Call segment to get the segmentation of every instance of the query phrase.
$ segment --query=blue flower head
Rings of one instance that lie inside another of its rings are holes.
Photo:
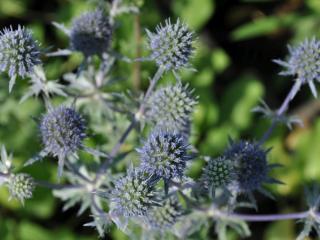
[[[45,114],[41,120],[40,125],[40,130],[45,152],[55,157],[59,157],[59,177],[61,174],[65,158],[69,155],[75,153],[78,149],[82,148],[83,141],[86,136],[86,125],[84,120],[81,115],[76,112],[73,108],[63,107],[65,106],[61,106],[56,108],[50,109],[47,114]]]
[[[166,20],[165,24],[164,26],[160,25],[156,27],[156,33],[147,32],[149,40],[149,47],[151,51],[151,59],[155,60],[159,67],[163,67],[167,70],[177,70],[188,65],[190,58],[194,51],[193,44],[194,39],[193,32],[189,31],[188,27],[183,23],[181,23],[179,19],[175,24],[172,24],[170,20]]]
[[[9,74],[10,80],[9,87],[9,91],[11,91],[14,84],[17,76],[24,78],[28,76],[33,73],[35,66],[41,64],[39,46],[38,42],[33,39],[31,31],[23,27],[19,26],[16,30],[13,30],[12,27],[4,29],[0,34],[0,72],[5,72]]]
[[[100,10],[84,13],[73,21],[70,33],[71,46],[73,50],[79,51],[83,53],[87,57],[94,55],[100,55],[108,50],[111,41],[112,31],[112,27],[109,20],[108,16],[106,16],[104,12]]]
[[[310,39],[306,39],[305,41],[294,47],[288,46],[289,51],[289,55],[287,61],[277,60],[273,60],[278,64],[287,69],[279,73],[282,75],[288,75],[295,76],[297,81],[301,84],[308,84],[314,96],[317,97],[317,93],[316,89],[314,85],[314,81],[320,82],[320,41],[315,38]]]
[[[115,186],[111,193],[112,210],[118,214],[126,217],[137,216],[145,216],[152,206],[159,206],[159,201],[157,197],[157,193],[155,187],[156,182],[153,177],[144,172],[139,169],[134,169],[130,168],[127,173],[127,175],[119,179],[115,182]]]
[[[137,150],[140,155],[141,164],[140,168],[152,175],[155,175],[166,180],[176,177],[181,177],[183,176],[187,161],[192,158],[188,155],[189,146],[186,142],[184,137],[180,134],[174,132],[170,132],[166,130],[158,129],[151,133],[147,140],[142,147]]]
[[[163,231],[167,230],[180,220],[179,219],[184,213],[183,209],[176,196],[172,196],[164,201],[161,206],[153,207],[148,213],[146,217],[147,222],[148,226],[152,229]]]
[[[166,129],[170,131],[176,131],[187,137],[190,131],[190,122],[192,113],[197,102],[197,98],[193,96],[193,90],[189,90],[188,85],[183,86],[181,83],[178,83],[174,85],[169,85],[165,87],[159,89],[153,93],[148,101],[147,106],[146,117],[147,121],[152,123],[156,126]]]
[[[276,180],[268,177],[268,173],[273,166],[267,164],[267,155],[268,151],[262,149],[260,145],[258,144],[247,141],[240,141],[236,143],[231,141],[231,144],[224,154],[225,158],[231,161],[234,168],[236,174],[235,179],[233,182],[233,186],[237,192],[249,193],[255,190],[262,190],[262,183],[280,183]]]

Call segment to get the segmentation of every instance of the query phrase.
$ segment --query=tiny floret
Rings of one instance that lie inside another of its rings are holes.
[[[295,76],[297,81],[301,84],[308,84],[313,94],[316,98],[317,94],[316,89],[314,85],[314,81],[320,82],[320,41],[315,38],[307,39],[296,47],[288,46],[289,51],[289,55],[287,61],[277,60],[273,61],[277,63],[285,68],[285,70],[279,73],[282,75],[288,75]]]
[[[23,205],[25,199],[30,199],[32,196],[33,191],[35,187],[35,184],[33,179],[30,175],[22,173],[18,174],[16,174],[11,176],[8,182],[9,186],[10,198],[15,198],[21,201]]]
[[[155,175],[166,180],[176,177],[181,177],[183,176],[187,161],[191,159],[191,158],[188,154],[189,145],[186,142],[184,137],[180,134],[174,132],[170,132],[165,130],[158,129],[151,133],[148,139],[144,144],[142,148],[138,149],[137,150],[140,155],[141,164],[141,168],[147,172]]]
[[[229,184],[231,184],[233,180],[234,181],[236,176],[235,171],[235,169],[233,165],[233,162],[228,159],[224,157],[220,157],[216,158],[211,158],[207,159],[207,164],[203,170],[203,175],[202,173],[201,180],[202,186],[203,188],[211,193],[211,195],[214,195],[215,190],[219,188],[225,188],[227,189]]]
[[[157,193],[155,190],[155,182],[153,177],[145,173],[139,169],[129,169],[126,176],[119,179],[115,182],[115,186],[111,194],[111,202],[113,206],[112,209],[115,212],[126,217],[137,216],[145,216],[152,206],[156,206],[159,205],[157,198]]]
[[[167,70],[177,70],[183,67],[188,67],[189,60],[194,51],[193,44],[194,39],[193,32],[189,31],[188,27],[183,23],[178,20],[175,24],[171,24],[170,20],[166,20],[165,24],[164,26],[160,25],[156,27],[156,33],[147,32],[149,40],[149,47],[151,51],[151,59],[155,60],[159,67],[163,67]]]
[[[261,188],[261,184],[268,181],[268,175],[269,167],[267,163],[267,151],[263,150],[260,145],[246,141],[239,141],[241,142],[234,143],[232,142],[229,148],[225,151],[224,157],[231,160],[236,172],[236,181],[234,182],[239,192],[250,192]]]
[[[191,116],[194,110],[194,108],[197,102],[197,98],[193,96],[193,90],[189,90],[188,85],[183,86],[181,83],[175,85],[171,85],[158,89],[150,98],[147,105],[147,110],[145,114],[147,121],[152,123],[156,126],[161,127],[167,129],[171,131],[177,131],[183,135],[188,136],[190,131]]]
[[[45,152],[55,157],[59,157],[59,176],[61,173],[65,157],[76,152],[76,151],[82,147],[83,141],[86,136],[86,125],[84,120],[81,115],[72,108],[61,106],[56,108],[50,109],[43,117],[40,124],[40,130]]]
[[[35,66],[41,64],[40,55],[39,45],[37,41],[33,39],[31,31],[23,27],[19,26],[16,30],[13,30],[12,27],[4,29],[0,34],[0,72],[7,72],[10,78],[9,90],[10,92],[15,82],[17,76],[24,78],[28,76],[33,73]]]
[[[80,51],[87,57],[94,55],[100,55],[108,50],[110,44],[112,33],[112,28],[108,16],[106,16],[104,12],[100,10],[84,13],[73,21],[70,33],[71,48],[76,51]]]
[[[177,197],[174,196],[167,199],[163,202],[161,206],[155,207],[152,208],[148,213],[146,217],[148,226],[152,229],[163,231],[167,230],[180,220],[178,219],[183,215],[183,211],[182,207],[179,202]]]

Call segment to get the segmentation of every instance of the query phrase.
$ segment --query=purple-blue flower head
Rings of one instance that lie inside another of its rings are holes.
[[[296,77],[296,81],[299,81],[300,84],[308,84],[314,96],[317,97],[317,92],[314,83],[314,81],[320,82],[320,41],[315,38],[307,39],[298,45],[294,47],[288,46],[289,51],[289,55],[287,61],[279,60],[273,60],[278,64],[284,67],[286,69],[280,73],[280,75],[290,75]]]
[[[171,23],[170,20],[166,20],[164,27],[160,24],[156,29],[156,33],[147,32],[149,40],[149,47],[151,51],[151,59],[155,60],[159,67],[163,67],[167,70],[177,70],[183,67],[188,67],[189,60],[194,51],[193,44],[194,39],[193,32],[189,31],[188,27],[183,23],[179,20],[174,24]]]
[[[40,55],[39,45],[37,41],[33,39],[31,31],[23,27],[19,26],[16,30],[13,30],[12,27],[3,29],[3,30],[0,34],[0,72],[7,72],[10,78],[9,90],[10,92],[15,82],[15,78],[18,76],[24,78],[28,76],[33,73],[35,66],[41,64]]]
[[[112,31],[112,27],[109,20],[108,16],[106,16],[104,12],[100,10],[84,13],[73,21],[70,33],[71,48],[76,51],[80,51],[87,57],[94,55],[100,55],[108,50],[111,41]]]
[[[188,154],[189,146],[186,142],[184,137],[181,134],[167,131],[167,130],[158,129],[152,132],[141,148],[137,149],[137,150],[140,155],[141,165],[140,163],[140,168],[152,175],[153,174],[157,176],[166,180],[176,177],[182,177],[184,173],[186,167],[187,161],[191,159],[190,155]]]

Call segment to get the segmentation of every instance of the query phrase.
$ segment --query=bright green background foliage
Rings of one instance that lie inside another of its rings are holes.
[[[119,19],[119,24],[114,37],[114,49],[131,58],[149,55],[146,48],[144,28],[152,29],[167,17],[184,19],[198,35],[197,53],[192,62],[198,72],[182,71],[182,79],[196,89],[200,103],[194,116],[192,141],[203,154],[217,156],[222,152],[227,143],[228,136],[235,138],[259,139],[270,123],[268,119],[262,119],[249,111],[263,98],[273,108],[277,108],[292,84],[292,79],[280,77],[276,73],[281,69],[270,61],[275,58],[283,58],[286,53],[286,43],[294,44],[307,37],[316,36],[320,37],[320,0],[314,0],[247,0],[237,1],[209,0],[176,0],[172,1],[158,0],[140,0],[141,16],[125,15]],[[291,133],[283,126],[279,127],[265,146],[273,147],[269,160],[273,163],[282,163],[284,167],[273,172],[273,176],[286,184],[274,187],[270,190],[276,195],[278,201],[272,201],[258,195],[260,211],[267,213],[298,211],[303,209],[303,185],[310,181],[320,181],[320,121],[317,116],[320,108],[320,103],[312,98],[309,89],[303,89],[292,104],[289,111],[303,119],[305,124],[303,128],[295,127]],[[8,194],[6,189],[0,188],[0,240],[48,240],[52,239],[67,240],[81,240],[98,239],[95,230],[81,227],[90,220],[86,215],[76,217],[76,209],[63,213],[61,209],[61,202],[53,198],[50,190],[37,188],[32,200],[27,201],[24,208],[16,201],[7,202]],[[73,0],[53,0],[49,1],[27,0],[0,0],[0,27],[22,24],[31,28],[44,49],[52,46],[55,49],[68,47],[67,38],[51,25],[51,21],[65,23],[67,27],[73,17],[92,7],[95,1]],[[32,117],[39,117],[44,110],[43,106],[36,100],[29,100],[19,105],[19,99],[28,85],[26,81],[18,81],[13,94],[9,95],[7,89],[9,79],[3,74],[0,78],[0,143],[5,144],[8,150],[13,152],[15,165],[22,167],[23,163],[41,149],[36,123]],[[108,90],[121,91],[128,87],[138,90],[145,89],[149,78],[155,71],[155,64],[151,63],[134,64],[119,63],[113,73],[123,80]],[[297,230],[292,221],[279,222],[251,225],[253,233],[252,239],[293,240]],[[46,71],[49,79],[59,79],[63,73],[74,71],[81,61],[81,55],[75,54],[67,58],[44,59]],[[48,159],[24,170],[31,173],[35,178],[56,181],[56,162]],[[190,172],[190,176],[198,176],[203,163],[199,160],[194,163]],[[108,238],[116,239],[127,239],[115,228],[111,228]],[[214,238],[210,230],[193,239]],[[99,136],[95,138],[102,142],[111,140],[114,136]],[[174,80],[169,73],[159,84]],[[232,233],[229,239],[237,239]]]

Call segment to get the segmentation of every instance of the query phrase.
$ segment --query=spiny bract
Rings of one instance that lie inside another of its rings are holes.
[[[146,117],[147,121],[154,123],[154,125],[167,129],[171,131],[177,131],[187,137],[190,132],[190,127],[191,115],[197,102],[196,98],[193,95],[193,90],[189,90],[188,85],[183,86],[181,83],[175,85],[171,85],[158,89],[150,98],[147,105]]]
[[[207,160],[207,164],[203,170],[203,173],[201,177],[201,183],[203,183],[203,186],[206,190],[214,192],[217,188],[227,188],[230,183],[235,179],[236,175],[235,174],[235,170],[232,161],[229,160],[224,157],[220,157],[216,158],[210,158]]]
[[[28,199],[32,197],[32,194],[35,187],[35,184],[33,179],[30,175],[22,173],[18,174],[15,174],[11,175],[9,181],[8,180],[10,196],[11,198],[15,198],[19,200],[20,200],[23,204],[25,199]]]
[[[175,24],[171,24],[170,20],[165,20],[165,26],[159,25],[156,29],[156,33],[147,32],[149,40],[149,47],[152,52],[151,55],[151,59],[155,60],[159,67],[163,67],[167,70],[176,70],[181,68],[187,66],[190,58],[194,50],[193,46],[193,32],[189,31],[188,27],[183,23],[181,23],[179,19]]]
[[[83,53],[87,57],[97,54],[100,55],[108,50],[110,44],[112,33],[112,27],[108,18],[101,9],[96,11],[84,13],[73,21],[72,27],[70,32],[70,36],[71,46],[73,50],[79,51]]]
[[[314,85],[314,81],[320,82],[320,41],[315,38],[307,39],[296,47],[288,46],[289,52],[288,61],[276,60],[273,61],[286,68],[286,70],[279,73],[282,75],[289,75],[296,76],[296,81],[300,81],[301,84],[309,83],[308,84],[313,94],[316,98],[317,94],[316,89]]]
[[[232,142],[229,148],[225,151],[224,157],[231,160],[236,172],[236,181],[234,182],[239,192],[249,192],[255,190],[260,189],[262,182],[268,182],[268,176],[267,176],[269,169],[266,158],[267,152],[261,148],[258,144],[247,141],[239,141],[241,142],[234,143]]]
[[[38,42],[33,39],[31,31],[23,27],[19,26],[16,30],[13,30],[12,27],[6,28],[1,32],[0,39],[0,72],[7,72],[11,79],[10,81],[9,90],[11,90],[15,82],[15,78],[18,76],[24,78],[33,73],[34,69],[34,66],[41,64],[39,46]]]
[[[184,173],[186,166],[186,162],[192,158],[188,154],[189,145],[186,143],[185,139],[181,134],[160,129],[158,129],[151,133],[149,137],[142,147],[137,150],[140,155],[141,164],[140,167],[145,171],[151,174],[154,174],[159,177],[167,180],[176,177],[182,177]]]
[[[178,197],[171,197],[167,199],[162,203],[162,206],[157,207],[153,207],[148,213],[146,217],[147,223],[150,228],[155,229],[162,231],[164,231],[173,226],[179,219],[183,214],[183,210],[177,198]]]
[[[153,206],[159,205],[157,198],[157,193],[155,190],[155,186],[156,182],[153,177],[143,172],[139,169],[129,169],[126,176],[119,179],[115,182],[115,186],[111,194],[111,202],[113,205],[113,210],[118,214],[122,215],[126,217],[135,216],[142,216],[146,215],[150,208]]]

